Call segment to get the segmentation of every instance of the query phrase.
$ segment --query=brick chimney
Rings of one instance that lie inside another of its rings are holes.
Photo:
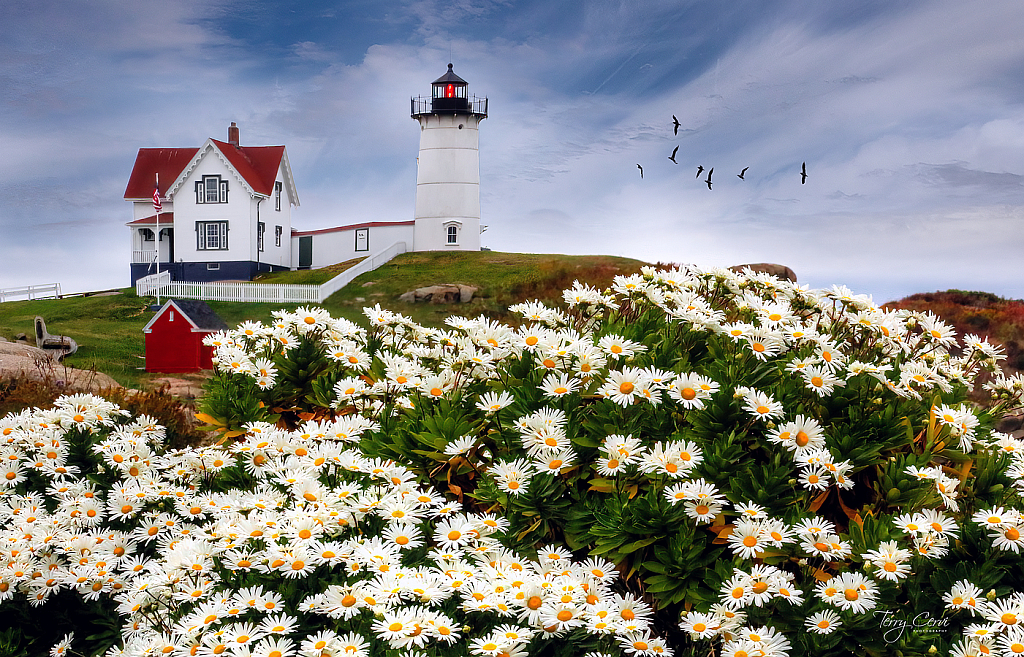
[[[239,146],[239,130],[235,122],[231,122],[231,123],[228,129],[228,142],[233,145],[237,147]]]

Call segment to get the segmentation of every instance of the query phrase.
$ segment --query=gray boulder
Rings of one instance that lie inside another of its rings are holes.
[[[749,268],[755,272],[766,273],[777,277],[784,280],[788,280],[795,283],[797,282],[797,277],[794,271],[787,266],[770,263],[754,263],[752,264],[747,264],[731,266],[729,269],[736,272],[742,272],[744,268]]]
[[[478,288],[469,285],[453,284],[441,284],[411,290],[401,295],[398,300],[409,303],[428,303],[439,304],[468,303],[473,297]]]

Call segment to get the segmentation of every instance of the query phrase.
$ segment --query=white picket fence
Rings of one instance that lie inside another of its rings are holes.
[[[22,298],[30,300],[49,298],[59,298],[61,295],[60,283],[43,285],[33,285],[21,287],[0,289],[0,303],[15,300]]]
[[[139,296],[161,296],[185,299],[243,302],[292,303],[322,303],[325,299],[345,286],[361,274],[371,271],[387,262],[397,255],[406,252],[406,242],[397,242],[389,247],[364,259],[356,265],[321,285],[270,284],[245,282],[193,282],[171,281],[169,272],[163,272],[138,279],[135,290]]]

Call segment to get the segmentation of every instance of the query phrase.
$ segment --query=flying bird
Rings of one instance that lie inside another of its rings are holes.
[[[696,177],[696,178],[700,178],[699,177],[704,170],[703,166],[701,165],[699,165],[697,170]]]
[[[706,180],[705,181],[710,191],[712,188],[712,183],[711,179],[713,172],[713,167],[708,171],[708,175]]]
[[[671,153],[673,154],[667,158],[674,162],[674,164],[678,164],[678,163],[675,158],[677,152],[679,148],[678,144]]]
[[[749,168],[750,167],[744,167],[740,174],[737,174],[737,178],[744,179],[745,173]]]
[[[807,176],[806,169],[806,163],[805,161],[802,165],[801,176],[801,184],[805,184]]]
[[[638,163],[636,166],[640,171],[641,179],[643,179],[643,170],[642,166]]]
[[[681,124],[680,124],[675,115],[672,116],[673,119],[674,133],[674,135],[678,136],[678,130]]]

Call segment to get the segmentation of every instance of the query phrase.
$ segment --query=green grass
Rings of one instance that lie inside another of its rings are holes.
[[[374,271],[362,275],[322,304],[334,315],[367,325],[361,308],[379,303],[382,307],[411,316],[415,322],[439,327],[452,314],[474,317],[481,314],[498,319],[508,319],[507,307],[520,301],[538,299],[554,305],[561,300],[561,292],[577,279],[600,288],[608,287],[615,275],[634,273],[646,263],[632,259],[608,256],[572,256],[552,254],[518,254],[487,252],[424,252],[403,254]],[[126,387],[145,388],[152,379],[167,375],[143,372],[145,347],[144,327],[154,316],[148,308],[154,299],[138,297],[131,287],[116,295],[0,303],[0,335],[12,340],[19,332],[34,336],[34,316],[43,316],[49,333],[69,335],[80,345],[77,353],[65,359],[68,366],[104,372]],[[444,283],[465,284],[480,288],[469,304],[412,304],[399,301],[399,295],[415,288]],[[230,327],[248,319],[267,321],[275,310],[297,306],[271,303],[210,302],[210,306]],[[284,272],[264,276],[263,282],[320,284],[355,264],[358,259],[319,270]]]
[[[571,286],[576,279],[601,288],[609,286],[615,276],[637,272],[646,263],[634,259],[610,256],[575,256],[556,254],[526,254],[482,251],[478,252],[422,252],[402,254],[375,270],[359,276],[347,286],[327,299],[323,305],[337,315],[349,317],[352,310],[361,316],[362,307],[379,303],[382,307],[408,315],[421,324],[439,326],[452,314],[471,316],[482,314],[494,318],[507,318],[507,306],[526,300],[538,299],[552,304],[560,301],[562,290]],[[397,300],[401,294],[417,288],[442,283],[465,284],[480,288],[469,304],[410,304]]]
[[[82,369],[95,369],[111,376],[124,386],[137,387],[142,381],[152,377],[137,369],[145,364],[141,357],[145,354],[143,328],[153,315],[146,310],[151,300],[137,297],[133,289],[129,288],[114,296],[75,297],[62,299],[8,302],[0,304],[0,335],[12,340],[18,333],[25,333],[34,346],[34,317],[43,316],[48,332],[55,335],[67,335],[79,344],[78,352],[64,359],[67,365]]]
[[[255,278],[253,282],[280,284],[305,284],[320,285],[328,281],[344,271],[361,262],[364,258],[360,257],[318,269],[289,271],[283,271],[261,274]]]

